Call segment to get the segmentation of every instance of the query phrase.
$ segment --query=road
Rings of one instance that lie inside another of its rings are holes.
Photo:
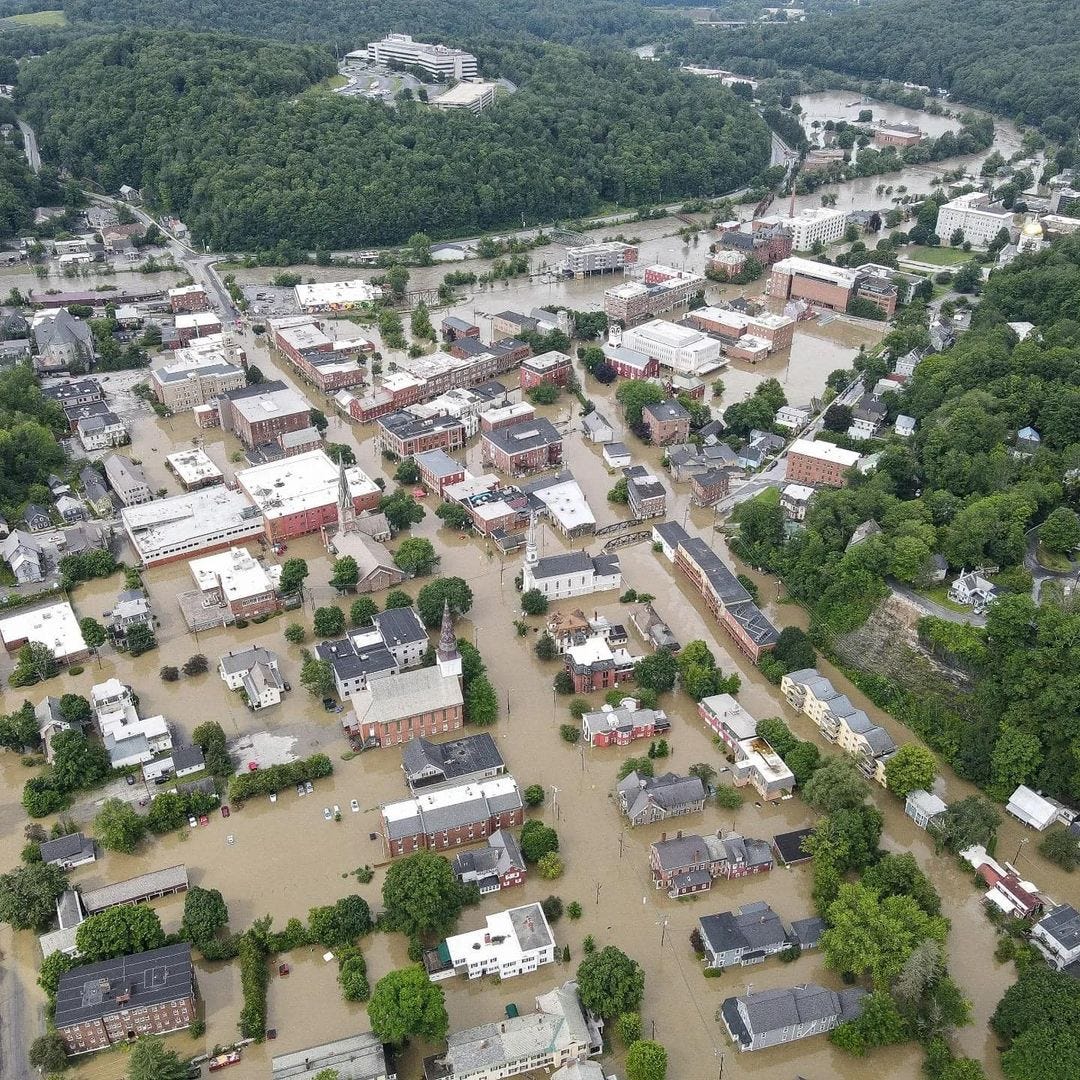
[[[39,173],[41,168],[41,160],[35,133],[31,127],[22,120],[18,120],[18,125],[24,139],[24,148],[30,169],[35,174]]]
[[[936,602],[908,587],[891,580],[890,585],[894,594],[903,597],[924,613],[937,617],[945,621],[960,624],[967,624],[980,627],[985,625],[985,615],[978,615],[972,612],[959,612]]]

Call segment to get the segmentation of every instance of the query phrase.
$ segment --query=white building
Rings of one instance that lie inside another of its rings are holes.
[[[704,334],[697,330],[662,320],[654,320],[624,331],[622,341],[624,347],[643,353],[658,360],[661,365],[682,374],[701,375],[714,371],[722,366],[720,341]]]
[[[774,423],[789,430],[795,431],[802,427],[809,421],[811,411],[807,408],[789,405],[785,405],[778,410],[774,419]]]
[[[0,640],[9,653],[17,652],[23,645],[31,642],[43,645],[50,649],[57,662],[62,665],[76,662],[89,656],[90,650],[84,639],[74,612],[69,602],[65,601],[37,608],[20,609],[0,619]]]
[[[110,411],[102,414],[80,418],[76,429],[79,440],[84,449],[88,451],[107,449],[122,445],[128,441],[128,432],[122,420],[114,413]]]
[[[575,277],[584,277],[596,274],[620,271],[627,265],[636,261],[638,252],[636,247],[620,241],[610,241],[571,247],[567,248],[565,261],[563,265],[564,272]]]
[[[555,960],[555,943],[549,924],[539,903],[534,903],[486,916],[485,928],[452,936],[445,940],[446,961],[429,966],[429,976],[434,982],[458,975],[466,975],[470,980],[493,974],[505,979],[533,971]]]
[[[465,110],[476,114],[495,104],[500,84],[480,79],[471,79],[459,83],[430,102],[433,107],[443,111]]]
[[[302,284],[296,286],[295,291],[297,302],[301,310],[308,314],[315,313],[351,310],[379,299],[382,295],[382,288],[358,279],[349,281]]]
[[[1012,794],[1006,806],[1006,811],[1011,815],[1030,827],[1038,831],[1043,831],[1056,821],[1059,807],[1024,785],[1020,785]]]
[[[535,537],[535,517],[530,524],[523,571],[522,591],[539,590],[549,601],[620,588],[622,583],[620,563],[617,555],[607,553],[593,557],[581,550],[542,558],[538,556]]]
[[[1041,919],[1032,929],[1031,940],[1048,961],[1051,966],[1058,970],[1070,969],[1070,973],[1077,970],[1076,965],[1080,964],[1080,913],[1071,905],[1063,904]]]
[[[124,528],[142,563],[149,566],[189,557],[194,554],[232,545],[241,540],[263,535],[263,516],[243,493],[219,485],[142,505],[125,507],[120,513]]]
[[[208,486],[222,482],[223,474],[221,470],[201,448],[192,448],[168,455],[165,460],[168,468],[178,479],[185,490]]]
[[[957,229],[962,230],[964,240],[970,242],[974,248],[985,248],[993,241],[1003,227],[1012,233],[1013,215],[1011,211],[991,208],[991,201],[988,195],[978,192],[970,192],[945,203],[939,208],[935,231],[943,243],[950,243],[952,236]]]
[[[254,711],[279,704],[287,687],[280,673],[279,658],[273,651],[260,647],[250,648],[227,653],[219,660],[219,674],[230,690],[242,691],[248,707]]]
[[[907,796],[905,804],[905,813],[919,828],[926,829],[940,817],[947,810],[947,804],[936,795],[923,789],[917,789],[910,792]]]
[[[163,716],[139,717],[131,689],[116,678],[112,678],[103,683],[94,685],[91,690],[90,701],[104,744],[114,769],[149,762],[157,755],[171,750],[173,745],[170,730]]]
[[[379,41],[368,43],[366,50],[349,53],[349,59],[366,59],[375,64],[419,67],[435,77],[459,80],[474,77],[477,72],[477,62],[475,56],[467,52],[439,44],[432,44],[415,41],[410,35],[391,33]]]
[[[845,210],[821,208],[808,208],[793,216],[781,216],[774,219],[769,217],[768,222],[778,224],[791,231],[793,250],[810,251],[819,242],[827,246],[842,239],[846,228],[847,216]]]

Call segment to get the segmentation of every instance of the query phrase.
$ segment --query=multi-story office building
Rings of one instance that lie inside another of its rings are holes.
[[[243,351],[229,346],[221,335],[214,335],[186,348],[177,349],[172,362],[150,372],[150,387],[156,399],[175,413],[188,410],[211,401],[224,393],[244,387],[246,383],[246,374],[240,363],[244,358]]]
[[[847,215],[845,210],[821,208],[808,208],[793,216],[781,216],[774,219],[765,219],[767,224],[777,225],[790,233],[793,251],[811,251],[818,242],[826,246],[842,239],[847,223]]]
[[[939,208],[935,231],[944,243],[949,243],[954,233],[959,229],[963,234],[963,239],[976,248],[985,248],[994,240],[1002,228],[1011,232],[1013,228],[1013,213],[1003,208],[994,208],[988,195],[978,192],[970,192],[947,202]]]
[[[619,241],[610,241],[571,247],[567,248],[566,258],[563,264],[563,270],[567,275],[579,278],[600,274],[620,271],[637,261],[639,251],[636,246]]]
[[[622,346],[657,359],[661,366],[682,374],[701,375],[711,372],[722,366],[720,342],[693,328],[658,319],[625,331],[622,337]]]
[[[365,58],[374,64],[417,67],[438,78],[460,80],[471,78],[477,74],[477,62],[475,56],[467,52],[439,44],[432,44],[415,41],[410,35],[392,33],[379,41],[368,43],[366,53],[358,52],[349,55],[356,58]]]
[[[845,473],[857,465],[862,456],[856,452],[843,449],[829,442],[799,439],[792,444],[788,452],[785,479],[800,484],[839,487],[846,486]]]

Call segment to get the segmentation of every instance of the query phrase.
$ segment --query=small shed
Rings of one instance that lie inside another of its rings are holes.
[[[916,789],[908,794],[905,804],[905,812],[919,828],[925,829],[947,810],[947,804],[937,796],[923,789]]]

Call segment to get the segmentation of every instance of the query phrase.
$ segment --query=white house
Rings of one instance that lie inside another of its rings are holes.
[[[949,591],[949,599],[956,603],[970,605],[976,614],[982,613],[998,593],[996,588],[992,583],[975,571],[971,572],[962,571],[960,575],[951,585]]]
[[[108,449],[123,445],[128,439],[127,428],[114,412],[107,412],[103,414],[79,418],[76,430],[79,440],[85,450],[90,451]]]
[[[800,429],[809,421],[811,411],[807,408],[788,405],[784,405],[777,412],[774,418],[774,424],[793,431]]]
[[[1041,832],[1056,821],[1058,813],[1058,806],[1024,785],[1019,785],[1006,804],[1006,811],[1026,825]]]
[[[908,793],[905,804],[905,813],[919,828],[926,829],[942,815],[947,808],[947,804],[937,796],[923,789],[918,789]]]
[[[1080,913],[1070,905],[1065,904],[1060,906],[1033,926],[1031,940],[1051,965],[1058,970],[1069,968],[1080,971]]]
[[[230,689],[242,692],[249,708],[256,710],[279,704],[287,687],[280,673],[279,657],[270,650],[260,647],[252,647],[226,654],[219,660],[219,675]]]
[[[113,678],[92,687],[90,700],[100,732],[114,769],[149,762],[155,757],[172,749],[172,739],[168,724],[162,715],[143,718],[138,716],[131,689],[117,679]]]
[[[535,903],[487,915],[485,928],[451,936],[425,960],[432,981],[439,981],[457,975],[466,975],[470,980],[495,973],[503,979],[533,971],[555,960],[555,944],[551,930],[540,904]]]

